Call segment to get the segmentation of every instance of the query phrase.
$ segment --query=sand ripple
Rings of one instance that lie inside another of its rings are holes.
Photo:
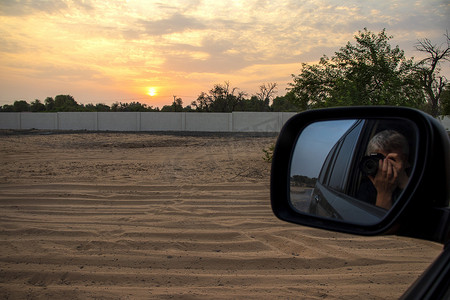
[[[273,216],[269,202],[269,165],[262,160],[262,149],[274,141],[274,137],[218,136],[188,136],[108,133],[96,134],[81,134],[0,136],[0,299],[137,299],[162,299],[171,298],[194,299],[289,299],[293,298],[314,299],[379,299],[399,297],[439,253],[442,246],[433,243],[394,237],[358,237],[307,228],[281,222]]]

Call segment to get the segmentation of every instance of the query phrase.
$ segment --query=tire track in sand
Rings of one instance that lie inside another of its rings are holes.
[[[274,138],[197,137],[120,134],[75,134],[43,136],[2,137],[1,155],[7,153],[8,161],[16,159],[15,163],[0,161],[3,178],[0,185],[0,298],[47,298],[158,299],[171,298],[220,299],[241,298],[252,299],[271,298],[360,298],[371,299],[399,297],[440,251],[440,245],[392,237],[358,237],[321,231],[285,223],[278,220],[272,214],[269,201],[268,170],[270,166],[261,160],[262,150]],[[39,153],[45,150],[51,152],[52,159],[40,159]],[[140,148],[120,147],[131,144],[151,146]],[[86,162],[80,151],[90,153]],[[159,145],[159,152],[152,152],[155,145]],[[137,166],[142,169],[132,173]]]

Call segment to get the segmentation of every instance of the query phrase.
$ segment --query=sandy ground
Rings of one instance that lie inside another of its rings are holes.
[[[275,141],[274,137],[228,136],[183,136],[154,134],[98,133],[49,134],[41,133],[0,135],[0,299],[188,299],[387,299],[398,298],[441,251],[442,246],[430,242],[396,237],[360,237],[317,230],[278,221],[272,214],[269,201],[269,164],[263,160],[262,150]]]

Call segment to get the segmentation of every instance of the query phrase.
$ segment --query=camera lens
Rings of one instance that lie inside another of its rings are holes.
[[[379,161],[385,158],[384,155],[380,154],[381,153],[375,153],[377,154],[372,154],[368,156],[363,157],[360,163],[360,169],[362,173],[368,176],[374,176],[377,174],[378,170]]]

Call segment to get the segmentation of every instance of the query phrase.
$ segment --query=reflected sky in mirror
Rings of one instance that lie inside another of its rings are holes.
[[[299,138],[292,158],[291,171],[291,176],[298,175],[305,176],[311,178],[317,178],[326,157],[331,149],[344,134],[357,120],[340,120],[316,122],[306,127],[302,132]],[[309,162],[306,165],[305,162]]]

